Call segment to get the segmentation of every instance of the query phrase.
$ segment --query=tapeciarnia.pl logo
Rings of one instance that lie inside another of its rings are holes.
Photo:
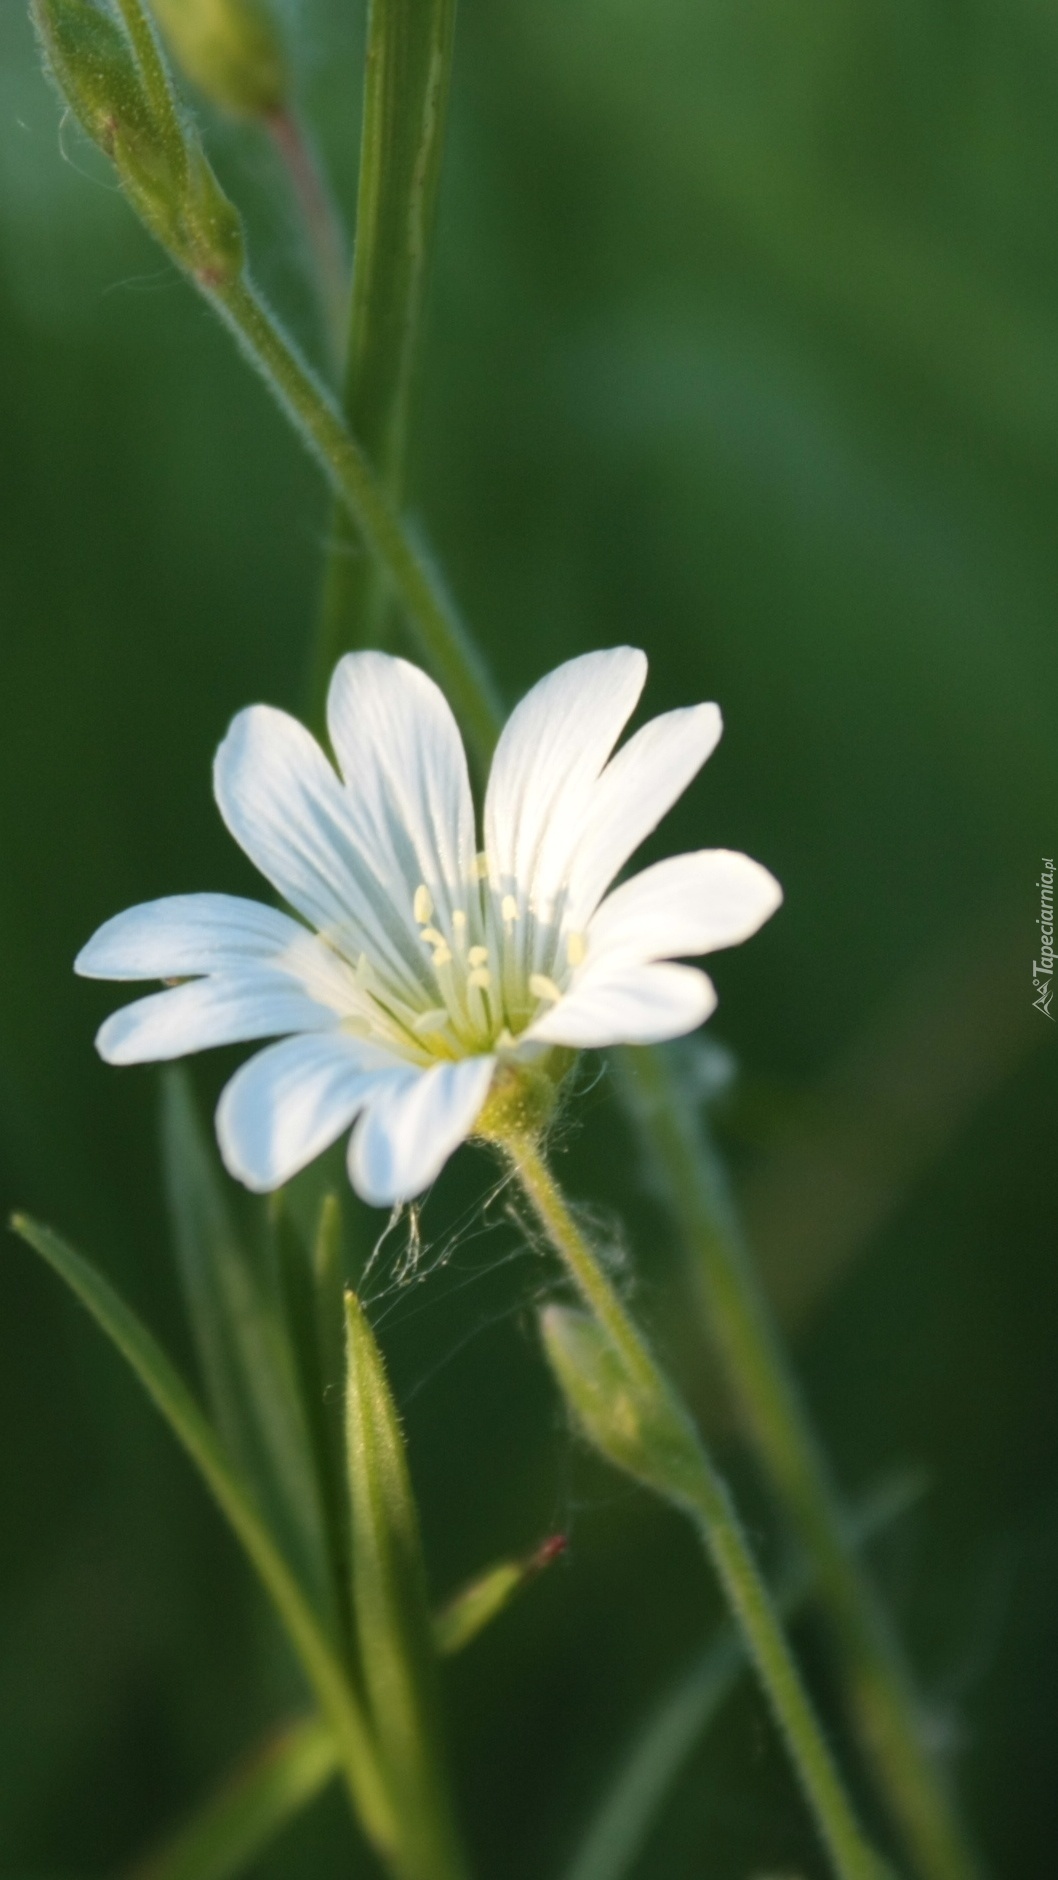
[[[1042,864],[1039,882],[1041,911],[1037,923],[1040,929],[1040,961],[1033,961],[1033,986],[1037,995],[1033,1006],[1053,1022],[1053,1014],[1050,1009],[1053,989],[1053,961],[1054,917],[1053,906],[1054,858],[1041,858]]]

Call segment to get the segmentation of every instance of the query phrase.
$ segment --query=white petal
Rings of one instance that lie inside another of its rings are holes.
[[[327,709],[329,734],[353,805],[363,846],[373,856],[377,874],[391,880],[394,897],[403,889],[407,922],[412,925],[414,892],[420,883],[428,888],[436,907],[445,907],[450,888],[458,905],[465,904],[465,887],[472,875],[476,844],[474,814],[464,748],[453,714],[438,686],[418,667],[378,651],[345,655],[336,668],[330,686]]]
[[[552,671],[529,692],[512,714],[500,738],[489,779],[485,808],[485,836],[492,888],[550,901],[565,881],[572,841],[577,835],[599,774],[638,700],[646,677],[647,659],[639,649],[620,647],[579,657]]]
[[[343,1033],[290,1037],[258,1053],[237,1071],[221,1095],[216,1114],[217,1137],[228,1172],[255,1192],[269,1192],[284,1183],[326,1149],[352,1122],[370,1096],[387,1079],[406,1076],[408,1072],[381,1051]]]
[[[280,894],[354,961],[361,950],[413,998],[424,984],[422,951],[392,899],[392,882],[379,881],[365,847],[352,800],[311,734],[290,715],[266,706],[253,706],[237,715],[218,751],[214,766],[214,790],[219,809],[232,835]]]
[[[609,763],[592,793],[571,859],[567,917],[576,928],[584,927],[609,884],[686,788],[716,747],[722,732],[722,717],[716,704],[703,704],[660,715],[641,728]]]
[[[333,1009],[309,997],[293,980],[266,967],[245,972],[196,980],[149,996],[123,1008],[106,1020],[96,1037],[97,1050],[108,1063],[123,1064],[167,1060],[216,1046],[303,1031],[319,1031],[336,1028],[341,1021]]]
[[[526,1043],[543,1042],[581,1048],[658,1042],[681,1035],[697,1027],[716,1007],[716,994],[709,977],[695,968],[668,964],[628,965],[604,963],[594,971],[585,967],[572,991],[524,1033]]]
[[[739,943],[750,937],[781,904],[782,888],[765,868],[739,852],[707,850],[669,858],[631,878],[605,899],[589,924],[586,972],[598,961],[646,962],[702,954]]]
[[[168,897],[127,909],[104,923],[82,949],[75,962],[75,971],[86,977],[120,980],[184,978],[274,956],[306,937],[304,928],[285,914],[257,902],[224,894],[201,893]]]
[[[456,1147],[468,1136],[487,1096],[495,1061],[491,1056],[441,1064],[388,1085],[370,1104],[352,1136],[349,1159],[350,1177],[358,1193],[372,1205],[385,1206],[412,1199],[430,1185]]]

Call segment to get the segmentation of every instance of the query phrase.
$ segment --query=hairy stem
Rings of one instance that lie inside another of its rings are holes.
[[[640,1403],[647,1407],[647,1442],[654,1427],[666,1434],[653,1485],[694,1519],[785,1740],[837,1875],[843,1880],[879,1880],[885,1869],[863,1835],[842,1784],[773,1605],[723,1481],[691,1425],[688,1414],[616,1292],[598,1256],[580,1228],[549,1167],[537,1140],[513,1129],[495,1137],[538,1220],[592,1314],[618,1355]],[[686,1456],[673,1471],[674,1431],[683,1435]]]
[[[333,489],[346,506],[370,554],[375,557],[412,622],[428,658],[477,750],[490,751],[499,714],[489,679],[435,573],[393,509],[361,447],[348,430],[337,407],[248,280],[243,276],[231,282],[202,287],[326,473]]]
[[[924,1739],[923,1719],[909,1669],[866,1568],[852,1546],[835,1489],[767,1303],[743,1245],[722,1166],[691,1107],[681,1101],[661,1051],[620,1053],[623,1082],[659,1165],[703,1307],[704,1319],[749,1433],[789,1511],[817,1575],[820,1596],[839,1643],[855,1723],[917,1868],[930,1880],[968,1880],[978,1872],[975,1858]]]

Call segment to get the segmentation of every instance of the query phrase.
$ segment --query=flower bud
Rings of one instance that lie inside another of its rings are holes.
[[[158,122],[130,46],[115,22],[92,0],[32,0],[34,19],[54,81],[83,128],[113,161],[123,188],[146,225],[179,264],[207,288],[237,278],[243,264],[242,225],[236,209],[224,193],[193,130],[174,118],[168,126]]]
[[[623,1357],[601,1326],[584,1312],[553,1305],[541,1312],[540,1324],[546,1354],[557,1381],[585,1437],[611,1464],[669,1497],[690,1502],[701,1474],[700,1454],[694,1431],[659,1380],[656,1388],[631,1374]]]
[[[128,42],[112,18],[89,0],[32,0],[32,16],[52,75],[62,95],[89,136],[113,158],[119,141],[150,144],[152,127],[150,107]]]
[[[287,103],[289,87],[287,62],[277,22],[265,0],[152,0],[153,10],[175,60],[212,103],[236,117],[267,118],[278,114]]]

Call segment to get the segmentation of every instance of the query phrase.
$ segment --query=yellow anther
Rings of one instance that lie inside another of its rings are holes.
[[[506,923],[514,922],[518,916],[518,908],[515,896],[506,893],[501,902],[501,919]]]
[[[516,1044],[516,1040],[508,1028],[504,1025],[495,1041],[496,1048],[501,1050],[514,1048]]]
[[[484,880],[488,878],[489,870],[487,855],[483,852],[479,852],[476,856],[474,865],[476,875],[479,880]]]
[[[444,935],[437,929],[431,926],[425,926],[422,931],[420,936],[423,941],[434,947],[447,947],[447,942]]]
[[[429,922],[433,913],[433,903],[431,893],[423,882],[416,889],[413,902],[413,912],[416,923],[422,926]]]
[[[572,932],[567,936],[566,945],[567,958],[570,966],[575,968],[582,963],[586,955],[586,943],[585,936],[578,932]]]
[[[491,985],[491,974],[488,968],[483,966],[477,966],[468,975],[467,982],[469,986],[483,990],[488,990]]]
[[[459,933],[464,932],[467,926],[467,916],[466,911],[460,908],[455,908],[452,914],[452,921],[454,929]]]
[[[489,956],[488,948],[482,945],[475,945],[468,949],[467,957],[469,965],[473,968],[484,966],[488,964]]]
[[[449,1014],[445,1008],[433,1008],[422,1013],[413,1022],[412,1028],[417,1035],[425,1035],[436,1032],[444,1028],[448,1021]]]
[[[441,968],[450,964],[453,956],[447,944],[443,943],[435,949],[433,956],[433,964],[435,968]]]
[[[553,979],[546,975],[538,973],[532,973],[529,978],[529,991],[533,997],[551,1002],[558,1002],[563,996],[562,992]]]

